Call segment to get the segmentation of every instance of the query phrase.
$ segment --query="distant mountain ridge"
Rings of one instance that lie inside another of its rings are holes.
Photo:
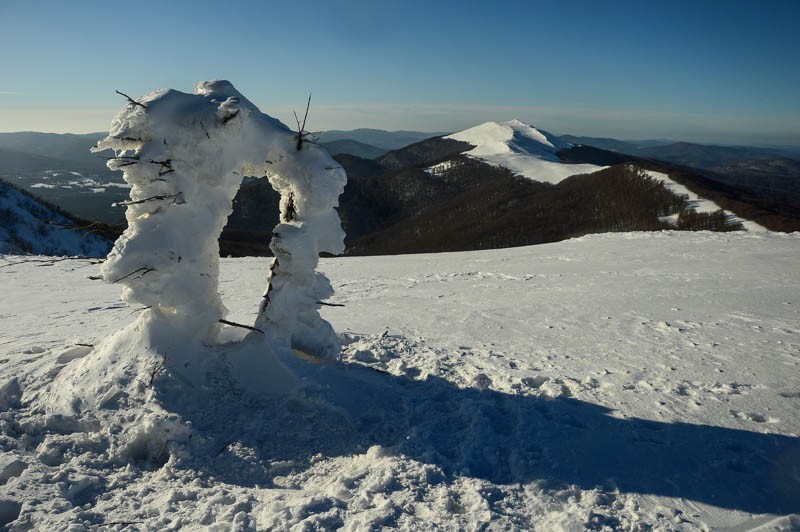
[[[701,169],[710,169],[716,166],[732,164],[748,160],[769,160],[790,157],[800,157],[800,147],[795,149],[781,148],[767,148],[744,146],[725,146],[676,141],[655,140],[627,141],[608,138],[588,137],[569,135],[561,135],[561,139],[576,145],[585,145],[641,157],[647,157]]]
[[[339,130],[327,130],[315,134],[317,141],[324,144],[339,140],[352,140],[386,150],[386,151],[398,149],[429,138],[446,134],[444,133],[438,133],[411,131],[389,131],[367,128],[361,128],[347,131]]]
[[[66,133],[62,134],[34,132],[17,132],[13,133],[0,133],[0,149],[12,150],[50,157],[51,158],[85,163],[90,160],[89,151],[100,139],[104,138],[107,134],[102,132],[83,134],[76,134]]]
[[[332,140],[331,151],[344,148],[335,158],[348,173],[348,184],[340,200],[339,213],[347,235],[348,254],[382,254],[479,249],[551,242],[593,232],[629,230],[688,229],[730,230],[740,227],[723,213],[693,213],[690,203],[671,192],[649,171],[662,175],[735,214],[777,230],[800,230],[800,209],[785,205],[785,194],[747,185],[747,181],[727,183],[711,170],[697,170],[644,157],[573,142],[575,138],[558,137],[519,121],[491,122],[445,136],[433,136],[371,158],[348,154],[347,149],[383,150],[354,140]],[[278,197],[266,180],[247,178],[235,198],[233,211],[220,240],[222,255],[266,255],[271,232],[278,219]],[[36,193],[92,208],[89,212],[110,216],[111,195],[127,196],[124,186],[119,173],[83,174],[56,169],[42,174],[43,166],[81,163],[28,154],[33,172],[18,184],[28,183]],[[776,166],[761,161],[761,168],[791,172],[795,169],[791,161]],[[19,163],[20,151],[6,161],[6,166]],[[524,168],[507,162],[509,157],[525,164]],[[89,166],[103,165],[102,159],[94,157]],[[114,216],[122,218],[125,210],[116,208]],[[655,141],[639,149],[659,148]],[[626,143],[605,138],[619,148]],[[743,172],[757,164],[740,165]],[[87,211],[69,207],[85,217]],[[0,170],[4,165],[0,152]]]
[[[327,142],[318,143],[323,146],[333,155],[344,153],[357,156],[366,159],[373,159],[379,157],[384,154],[389,150],[381,148],[350,139],[340,139]]]

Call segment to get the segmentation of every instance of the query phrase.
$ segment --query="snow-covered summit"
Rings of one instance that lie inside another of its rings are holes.
[[[469,154],[476,156],[492,155],[510,153],[515,153],[538,156],[556,162],[560,162],[555,154],[560,149],[571,146],[570,144],[560,140],[554,135],[546,131],[538,129],[517,119],[504,122],[498,122],[490,121],[448,136],[447,138],[467,142],[476,146]]]
[[[555,184],[572,175],[595,172],[604,167],[588,164],[570,164],[562,163],[556,154],[561,149],[572,146],[550,133],[532,126],[517,119],[504,122],[491,121],[450,135],[444,138],[470,143],[475,147],[466,154],[483,160],[491,164],[505,167],[516,173],[537,181],[546,182]]]

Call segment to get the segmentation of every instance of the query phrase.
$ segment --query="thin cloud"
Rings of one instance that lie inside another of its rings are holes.
[[[0,91],[0,96],[19,95],[23,94],[22,93],[17,91],[1,90]]]

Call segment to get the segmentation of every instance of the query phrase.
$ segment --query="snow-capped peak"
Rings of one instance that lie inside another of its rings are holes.
[[[555,154],[558,150],[570,146],[553,135],[516,119],[504,122],[498,122],[490,121],[451,135],[446,138],[467,142],[476,147],[468,153],[474,156],[490,155],[506,153],[518,153],[538,156],[557,161]]]
[[[475,146],[465,154],[485,161],[491,164],[505,167],[515,173],[540,182],[557,183],[571,175],[595,172],[604,167],[586,164],[564,164],[557,155],[558,150],[572,146],[547,131],[539,129],[517,119],[503,122],[490,121],[450,135],[445,138],[466,142]]]

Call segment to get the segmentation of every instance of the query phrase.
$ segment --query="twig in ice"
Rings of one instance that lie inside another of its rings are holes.
[[[161,165],[158,175],[162,176],[175,171],[172,166],[172,159],[167,159],[163,161],[150,160],[150,163],[157,164]]]
[[[113,203],[112,206],[126,206],[140,204],[149,202],[153,201],[168,200],[172,200],[171,204],[181,204],[185,203],[182,193],[179,193],[171,195],[159,195],[146,198],[139,200]]]
[[[302,124],[300,122],[296,112],[293,112],[297,125],[298,129],[297,140],[297,149],[299,152],[302,148],[302,143],[307,140],[306,137],[310,134],[305,132],[305,127],[309,111],[311,98],[312,94],[309,93],[306,110]]]
[[[260,333],[264,334],[264,331],[255,327],[249,326],[242,324],[223,319],[219,319],[219,322],[227,325],[246,329],[260,332]]]
[[[143,272],[138,276],[134,279],[142,278],[148,273],[155,271],[153,268],[146,267],[142,267],[124,276],[112,281],[112,284],[121,281],[138,273]]]

